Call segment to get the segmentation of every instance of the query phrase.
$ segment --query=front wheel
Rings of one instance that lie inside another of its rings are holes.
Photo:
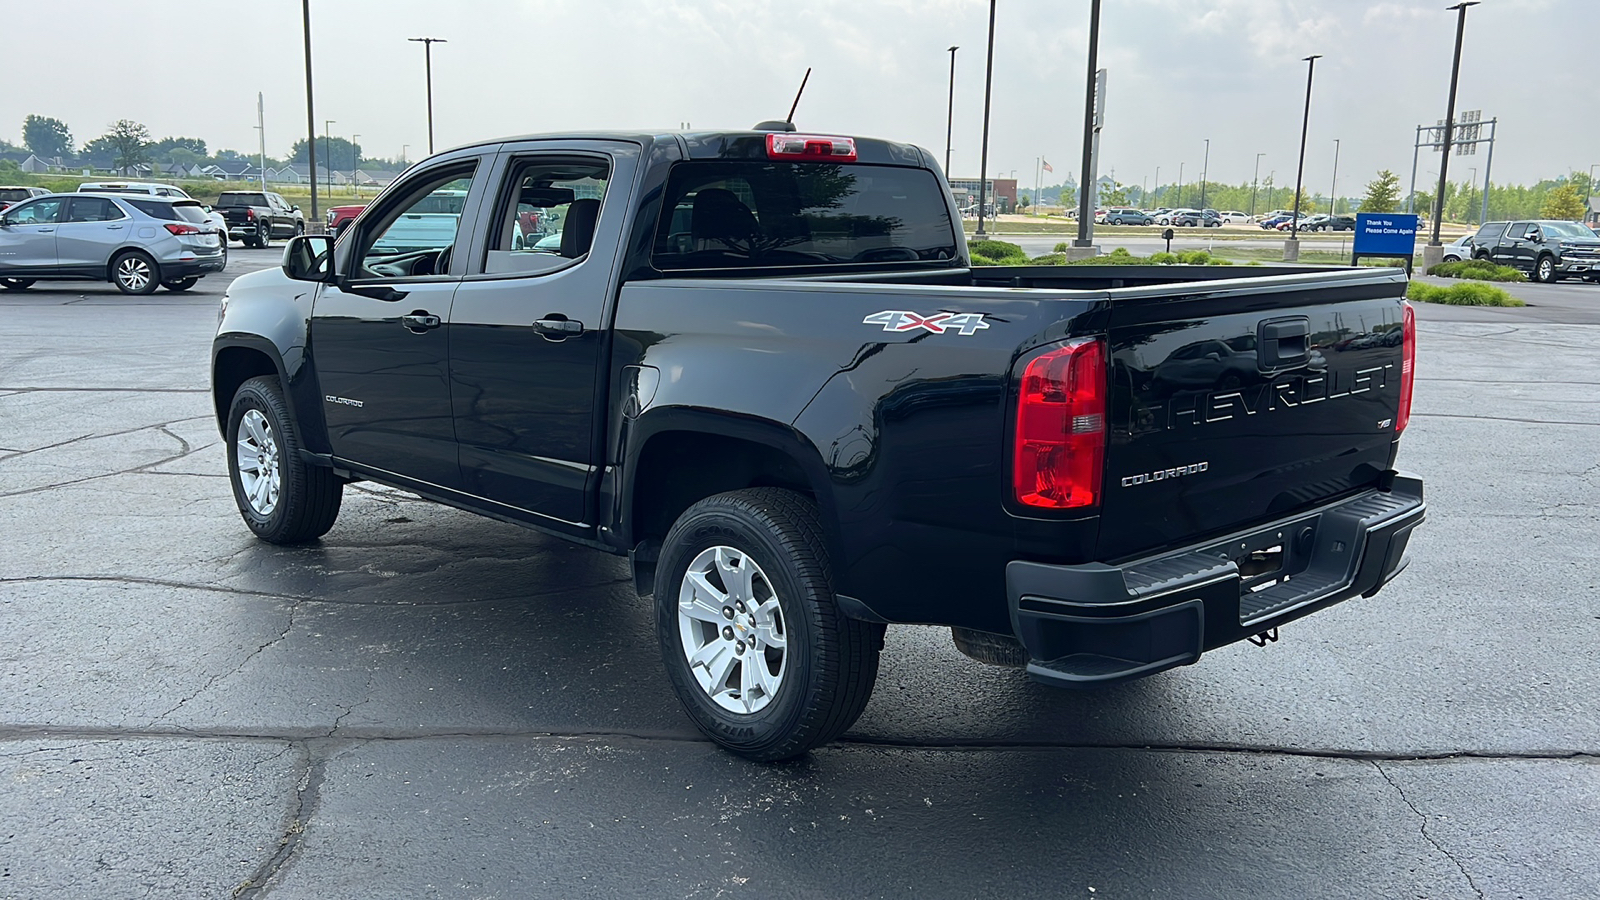
[[[274,544],[291,544],[319,538],[333,526],[340,508],[343,483],[330,468],[305,464],[298,455],[301,445],[276,377],[255,377],[244,382],[236,392],[229,411],[226,434],[229,475],[237,506],[247,526],[260,538]]]
[[[112,264],[112,279],[122,293],[132,295],[146,295],[154,292],[160,284],[158,264],[147,255],[138,251],[127,251],[117,257]]]
[[[833,592],[831,567],[815,505],[795,492],[772,488],[755,488],[715,495],[692,505],[675,523],[664,540],[656,578],[655,599],[658,637],[670,682],[695,726],[723,748],[756,761],[776,761],[798,756],[837,737],[852,725],[868,702],[876,677],[885,626],[846,618],[839,609]]]
[[[19,291],[24,290],[32,286],[36,281],[35,279],[19,278],[0,278],[0,287],[8,290]]]
[[[1555,264],[1551,256],[1541,256],[1535,264],[1535,280],[1542,283],[1553,283],[1557,280]]]

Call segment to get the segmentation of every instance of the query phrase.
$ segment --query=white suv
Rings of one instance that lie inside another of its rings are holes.
[[[129,181],[90,182],[79,185],[78,193],[91,193],[142,194],[179,199],[194,199],[179,186],[157,183]],[[222,237],[222,245],[225,256],[227,252],[227,239],[228,229],[226,221],[222,214],[213,210],[209,205],[203,205],[208,221]]]

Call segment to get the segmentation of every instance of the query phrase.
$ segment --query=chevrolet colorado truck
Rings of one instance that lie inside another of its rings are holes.
[[[291,239],[281,267],[238,277],[224,296],[212,356],[212,392],[236,503],[247,527],[269,543],[312,541],[334,526],[344,484],[364,479],[629,558],[638,594],[650,598],[666,675],[695,726],[728,750],[762,761],[789,758],[840,735],[861,713],[875,682],[886,623],[949,626],[961,651],[1058,687],[1108,684],[1198,662],[1203,652],[1246,638],[1273,639],[1279,626],[1353,597],[1373,595],[1406,566],[1409,535],[1425,516],[1421,481],[1393,467],[1410,412],[1416,329],[1397,270],[1127,266],[971,268],[955,200],[929,151],[870,138],[799,134],[774,127],[743,132],[542,135],[475,144],[430,157],[394,183],[335,241],[323,235]],[[430,247],[396,249],[386,236],[416,210],[460,194],[457,226]],[[561,228],[548,242],[515,241],[520,219],[532,209]]]

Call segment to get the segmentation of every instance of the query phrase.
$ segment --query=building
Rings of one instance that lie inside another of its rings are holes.
[[[1588,197],[1587,210],[1584,221],[1592,227],[1600,226],[1600,195]]]
[[[996,178],[988,180],[984,187],[988,200],[998,212],[1010,212],[1016,210],[1018,181],[1014,178]],[[975,207],[979,194],[979,180],[975,178],[951,178],[949,183],[958,203],[961,208]]]

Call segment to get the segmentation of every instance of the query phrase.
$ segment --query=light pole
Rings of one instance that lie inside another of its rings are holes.
[[[1159,176],[1160,168],[1158,165],[1155,169],[1155,175],[1154,179],[1155,183],[1155,188],[1158,195],[1161,195],[1160,178]]]
[[[333,160],[331,154],[331,125],[337,120],[325,120],[325,154],[327,161],[329,172],[327,188],[329,198],[331,203],[332,193],[332,184],[331,177]],[[315,173],[315,165],[313,162],[313,178]]]
[[[351,181],[353,193],[359,198],[359,193],[356,186],[356,174],[359,164],[359,153],[357,147],[357,143],[360,135],[353,133],[351,138],[352,158]]]
[[[956,59],[956,52],[960,47],[951,45],[948,49],[950,60],[949,97],[947,116],[947,144],[945,160],[945,175],[949,178],[952,149],[953,135],[953,106]]]
[[[1470,197],[1470,190],[1476,187],[1476,167],[1469,167],[1469,172],[1471,172],[1469,183],[1469,199]],[[1470,215],[1470,205],[1469,207],[1469,217]],[[1482,223],[1474,223],[1478,225]]]
[[[1258,152],[1255,156],[1255,166],[1252,181],[1252,195],[1250,213],[1253,219],[1256,211],[1256,202],[1259,179],[1259,164],[1264,152]]]
[[[407,161],[407,152],[410,144],[402,144],[402,152],[400,160],[402,167],[404,167]]]
[[[1333,168],[1333,174],[1330,203],[1330,215],[1337,215],[1337,170],[1341,139],[1335,139],[1335,154]]]
[[[1322,55],[1312,55],[1304,59],[1308,62],[1308,75],[1300,151],[1294,200],[1293,215],[1290,227],[1290,235],[1285,244],[1284,261],[1298,261],[1298,240],[1297,235],[1300,212],[1300,201],[1303,184],[1303,169],[1306,143],[1309,124],[1309,112],[1315,61]]]
[[[306,97],[307,123],[308,127],[307,148],[310,162],[311,218],[312,227],[320,232],[323,222],[318,213],[318,206],[316,184],[316,168],[313,90],[309,0],[302,0]]]
[[[1203,210],[1206,206],[1206,183],[1208,175],[1209,146],[1210,140],[1205,138],[1205,151],[1203,161],[1201,181],[1201,185],[1200,208]]]
[[[1183,188],[1183,171],[1185,163],[1180,162],[1179,176],[1177,182],[1177,200],[1179,208],[1183,208],[1183,196],[1182,192]]]
[[[986,237],[984,226],[985,207],[987,195],[987,159],[991,98],[993,53],[996,0],[991,0],[990,5],[986,64],[984,110],[982,130],[982,144],[980,153],[978,223],[975,235],[980,238]]]
[[[448,42],[444,39],[431,37],[408,38],[408,42],[419,42],[424,44],[425,50],[425,66],[427,90],[427,101],[429,148],[429,154],[432,155],[434,151],[434,134],[431,71],[431,44],[436,43]]]
[[[1453,135],[1454,115],[1466,15],[1468,7],[1478,4],[1479,0],[1466,0],[1447,9],[1458,11],[1458,17],[1451,77],[1443,135],[1441,143],[1441,162],[1438,191],[1435,200],[1436,211],[1433,218],[1430,240],[1424,249],[1424,268],[1430,267],[1442,260],[1443,253],[1440,235],[1443,206],[1443,195],[1446,183],[1449,157]]]
[[[1079,211],[1078,233],[1073,245],[1080,254],[1088,255],[1092,253],[1092,231],[1093,219],[1092,196],[1094,189],[1094,138],[1097,72],[1097,52],[1101,4],[1100,0],[1092,0],[1087,64],[1081,173],[1078,202]]]

